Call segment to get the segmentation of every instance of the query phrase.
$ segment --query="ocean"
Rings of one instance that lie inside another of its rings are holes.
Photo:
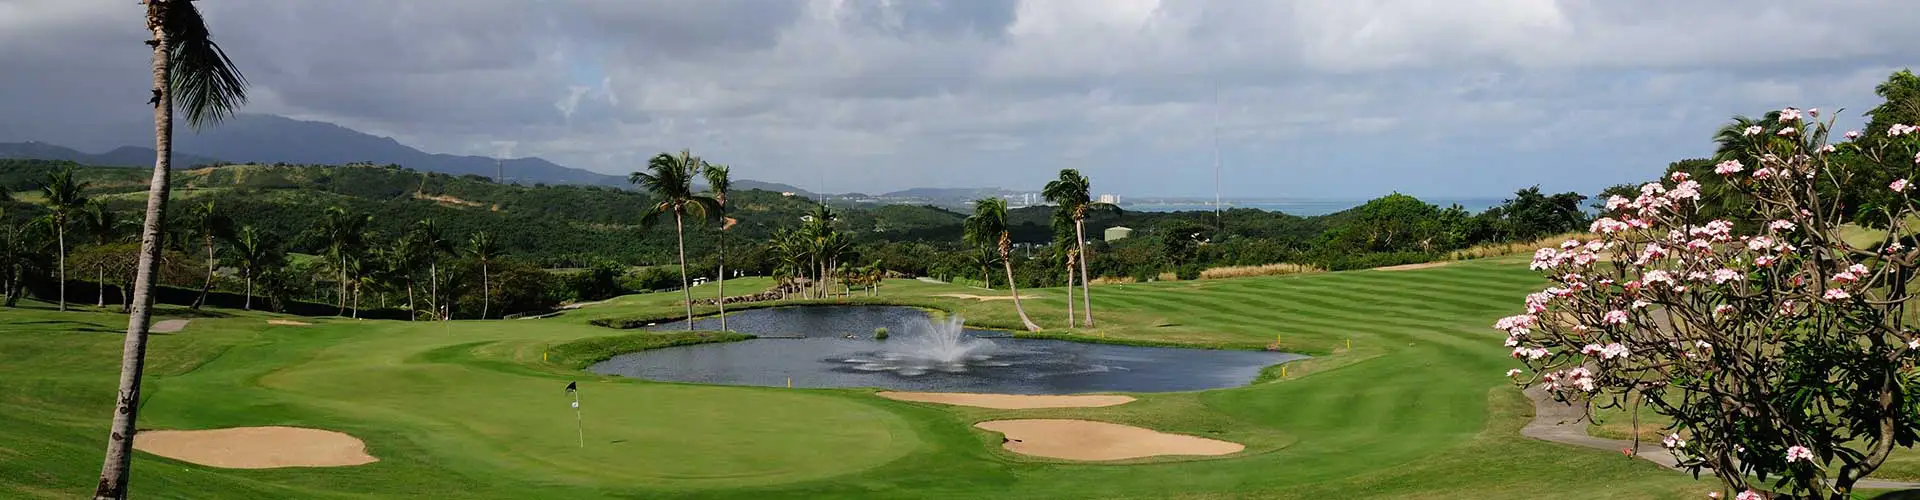
[[[1248,208],[1299,216],[1310,216],[1331,214],[1364,204],[1367,200],[1272,199],[1257,200],[1223,200],[1225,208]],[[1210,202],[1155,202],[1135,203],[1122,200],[1121,208],[1125,210],[1150,212],[1211,211],[1215,209]],[[1502,203],[1505,199],[1493,198],[1471,198],[1467,199],[1422,199],[1428,203],[1444,208],[1457,203],[1470,213],[1478,213]]]

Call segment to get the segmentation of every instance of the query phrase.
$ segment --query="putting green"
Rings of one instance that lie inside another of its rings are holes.
[[[1192,393],[1134,394],[1139,400],[1113,407],[1006,410],[892,401],[862,390],[807,390],[667,384],[592,375],[574,370],[574,358],[545,360],[547,348],[597,336],[658,343],[674,337],[590,326],[593,319],[657,320],[673,315],[678,294],[633,295],[541,320],[429,323],[300,318],[313,326],[267,325],[276,316],[228,311],[229,317],[195,318],[190,330],[154,338],[142,427],[187,429],[279,425],[342,431],[362,439],[379,462],[342,468],[227,470],[202,467],[143,454],[135,459],[134,491],[146,498],[620,498],[691,496],[714,498],[992,497],[999,498],[1699,498],[1711,485],[1613,454],[1529,440],[1516,434],[1532,409],[1501,374],[1513,365],[1488,326],[1540,282],[1511,259],[1398,272],[1361,271],[1299,276],[1094,287],[1099,328],[1046,333],[1086,341],[1175,343],[1251,349],[1271,343],[1316,356],[1249,387]],[[0,313],[0,497],[72,497],[92,489],[113,394],[123,316],[106,313],[55,313],[37,304]],[[1087,419],[1245,444],[1246,452],[1226,457],[1144,458],[1109,466],[1021,456],[1002,450],[999,435],[972,427],[976,422],[1009,419]],[[881,298],[847,300],[937,307],[963,314],[971,325],[1016,326],[1011,303],[939,297],[977,291],[952,285],[890,279]],[[1055,328],[1063,323],[1065,294],[1057,288],[1026,304],[1036,321]],[[564,385],[580,381],[586,447],[580,447]],[[767,279],[729,281],[729,291],[766,288]]]

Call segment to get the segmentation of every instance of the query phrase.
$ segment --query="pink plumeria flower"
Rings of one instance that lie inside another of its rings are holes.
[[[1748,489],[1736,495],[1735,500],[1765,500],[1762,495],[1754,490]]]
[[[1915,127],[1903,124],[1894,124],[1889,127],[1887,134],[1890,137],[1896,137],[1908,134],[1913,132],[1917,129]]]
[[[1757,135],[1763,132],[1765,130],[1760,126],[1755,125],[1747,127],[1743,131],[1743,136],[1752,136]]]
[[[1801,112],[1797,109],[1793,107],[1788,107],[1780,111],[1778,121],[1782,123],[1786,123],[1798,120],[1801,118]]]
[[[1513,378],[1519,376],[1523,371],[1519,369],[1511,369],[1506,372],[1506,376],[1509,378]]]
[[[1844,134],[1845,139],[1849,140],[1853,140],[1857,139],[1863,134],[1858,130],[1850,130]]]
[[[1890,183],[1889,188],[1896,192],[1904,192],[1909,186],[1909,182],[1906,178],[1901,178]]]
[[[1776,135],[1781,136],[1789,136],[1797,134],[1797,129],[1793,127],[1786,127],[1776,132]]]
[[[1610,325],[1616,325],[1625,324],[1628,319],[1628,315],[1625,311],[1617,310],[1607,311],[1603,316],[1603,322]]]
[[[1920,164],[1920,153],[1916,153],[1914,160],[1915,164]]]
[[[1910,350],[1920,350],[1920,338],[1913,339],[1915,340],[1910,340],[1907,344]]]
[[[1796,224],[1788,220],[1780,219],[1782,220],[1775,220],[1769,224],[1769,229],[1777,231],[1784,231],[1796,228]]]
[[[1811,108],[1807,112],[1808,117],[1819,117],[1819,108]]]
[[[1775,173],[1774,169],[1767,167],[1762,167],[1764,168],[1757,169],[1751,174],[1754,179],[1765,179],[1771,177]]]
[[[1690,179],[1690,174],[1684,171],[1676,171],[1669,175],[1670,180],[1677,182],[1682,182]]]
[[[1685,448],[1686,442],[1677,434],[1670,434],[1663,438],[1663,447],[1670,449]]]
[[[1823,294],[1823,298],[1830,300],[1844,300],[1851,297],[1850,293],[1842,289],[1834,288],[1833,289],[1829,289]]]
[[[1834,153],[1837,149],[1834,145],[1830,144],[1826,144],[1819,148],[1817,152],[1824,153]]]
[[[1786,453],[1786,460],[1790,463],[1804,461],[1811,462],[1815,457],[1811,450],[1805,447],[1796,445],[1789,448]]]
[[[1715,500],[1721,499],[1721,493],[1716,491],[1707,493],[1708,498]]]
[[[1716,174],[1723,175],[1728,175],[1740,172],[1744,170],[1744,166],[1737,160],[1727,160],[1717,164],[1714,170]]]

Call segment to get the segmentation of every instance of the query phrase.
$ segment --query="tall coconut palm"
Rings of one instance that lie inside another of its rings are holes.
[[[349,213],[344,208],[335,206],[325,210],[320,226],[315,228],[318,237],[326,247],[330,264],[334,266],[338,272],[339,294],[339,315],[346,316],[347,308],[349,260],[357,252],[361,251],[366,239],[366,228],[371,222],[371,215]]]
[[[723,165],[707,165],[703,172],[721,224],[716,238],[718,271],[716,301],[719,308],[720,329],[727,332],[724,283],[726,278],[726,268],[725,239],[726,233],[736,221],[726,216],[727,206],[727,195],[730,190],[730,167]]]
[[[488,318],[490,307],[490,279],[489,266],[491,261],[499,257],[501,252],[497,242],[487,231],[478,231],[471,236],[465,252],[480,263],[483,289],[483,308],[480,318],[484,320]]]
[[[246,290],[246,296],[243,306],[243,310],[251,310],[251,304],[254,293],[254,282],[264,270],[277,265],[285,256],[276,239],[269,233],[248,225],[242,227],[232,235],[231,242],[242,269]]]
[[[95,246],[102,246],[122,240],[122,230],[127,224],[114,212],[105,208],[98,200],[89,201],[80,214],[79,221],[83,232],[91,236]],[[96,307],[104,307],[104,292],[107,282],[105,278],[105,266],[95,266],[97,298]]]
[[[195,236],[202,240],[206,258],[206,273],[202,288],[197,298],[189,308],[196,311],[204,304],[213,286],[217,272],[216,239],[226,239],[230,236],[232,220],[218,210],[217,204],[213,199],[193,205],[189,212],[189,224]]]
[[[4,288],[0,288],[0,295],[5,295],[5,307],[16,307],[24,289],[24,280],[29,273],[44,272],[52,241],[42,232],[47,227],[38,220],[23,221],[11,219],[5,216],[4,209],[0,206],[0,280],[4,280]]]
[[[1000,255],[991,243],[976,247],[973,252],[965,255],[967,263],[976,266],[982,271],[983,285],[987,290],[992,290],[990,267],[997,265],[1001,262]]]
[[[70,222],[89,202],[82,192],[90,183],[78,182],[74,178],[75,170],[71,167],[66,167],[50,173],[42,185],[43,202],[49,210],[47,221],[55,231],[57,236],[58,297],[58,310],[66,311],[66,287],[67,283],[66,262],[67,253],[66,230]]]
[[[149,102],[154,113],[156,158],[149,188],[131,311],[124,349],[116,405],[100,478],[94,495],[96,499],[124,499],[127,495],[141,379],[151,311],[151,291],[163,243],[162,230],[169,193],[173,113],[176,107],[186,114],[190,126],[199,127],[216,123],[229,116],[246,100],[244,79],[211,36],[192,0],[146,0],[146,26],[152,37],[147,43],[152,51],[152,97]]]
[[[407,293],[407,308],[409,312],[409,320],[414,321],[418,319],[418,312],[415,300],[415,290],[417,286],[415,279],[418,262],[423,259],[423,247],[410,237],[404,237],[396,240],[394,246],[384,252],[381,260],[387,267],[386,274],[397,277],[405,282]]]
[[[1013,303],[1022,322],[1029,331],[1039,331],[1040,327],[1029,319],[1020,300],[1012,266],[1012,244],[1007,221],[1007,208],[1005,200],[997,197],[986,197],[975,201],[974,214],[964,220],[964,238],[970,243],[981,246],[996,245],[1005,271]]]
[[[1090,210],[1111,205],[1093,203],[1090,197],[1091,188],[1089,179],[1081,174],[1075,169],[1061,169],[1057,179],[1048,183],[1043,190],[1043,196],[1071,216],[1075,228],[1076,246],[1075,258],[1078,262],[1082,301],[1083,325],[1089,327],[1094,325],[1091,307],[1089,282],[1091,278],[1087,268],[1088,254],[1086,250],[1085,221]],[[1068,284],[1069,292],[1073,285],[1070,277]],[[1068,301],[1072,302],[1070,292]]]
[[[450,305],[445,304],[438,292],[439,280],[437,273],[437,264],[441,255],[454,253],[453,241],[447,239],[434,220],[430,218],[418,221],[413,236],[420,246],[420,250],[427,261],[430,272],[429,302],[435,309],[437,317],[442,320],[450,319]]]
[[[642,224],[650,226],[666,214],[671,213],[675,219],[680,270],[682,278],[688,330],[693,331],[693,303],[687,271],[684,238],[684,218],[690,215],[703,218],[708,214],[719,210],[717,201],[710,197],[695,194],[692,188],[692,179],[700,174],[705,161],[684,149],[678,156],[664,153],[654,156],[647,165],[648,171],[630,173],[629,181],[650,193],[654,200],[642,220]]]

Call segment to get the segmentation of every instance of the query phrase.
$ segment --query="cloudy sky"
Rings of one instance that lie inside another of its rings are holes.
[[[1705,154],[1712,129],[1735,113],[1756,114],[1783,106],[1846,108],[1843,125],[1877,103],[1871,87],[1920,52],[1920,11],[1906,1],[1412,0],[204,0],[199,3],[222,44],[255,85],[247,111],[334,122],[434,152],[544,157],[566,165],[623,174],[657,151],[693,147],[745,177],[832,191],[880,191],[916,186],[1000,186],[1035,189],[1062,167],[1081,168],[1098,191],[1137,195],[1211,195],[1216,122],[1226,196],[1358,198],[1398,191],[1429,197],[1498,196],[1527,185],[1590,192],[1608,184],[1650,178],[1670,160]],[[74,124],[142,118],[147,75],[141,9],[134,0],[0,0],[0,121]]]

